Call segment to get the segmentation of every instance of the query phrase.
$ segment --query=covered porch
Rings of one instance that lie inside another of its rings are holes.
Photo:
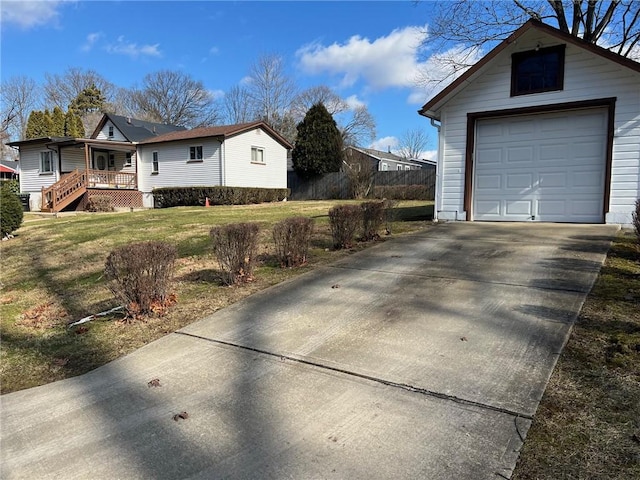
[[[136,146],[130,143],[105,140],[87,139],[69,139],[49,146],[56,149],[59,164],[57,169],[60,173],[60,179],[50,186],[42,189],[42,211],[57,212],[73,206],[82,210],[92,195],[110,196],[114,207],[127,207],[138,208],[142,206],[142,198],[137,186]]]

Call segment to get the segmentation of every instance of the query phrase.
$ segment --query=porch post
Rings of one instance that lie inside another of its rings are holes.
[[[88,172],[89,168],[89,146],[87,142],[85,142],[85,171]]]

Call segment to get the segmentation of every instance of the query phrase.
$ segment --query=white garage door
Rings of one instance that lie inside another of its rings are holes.
[[[605,109],[588,109],[535,115],[494,118],[477,121],[473,198],[473,219],[489,221],[536,221],[594,223],[602,222],[606,157],[606,133],[607,115]]]

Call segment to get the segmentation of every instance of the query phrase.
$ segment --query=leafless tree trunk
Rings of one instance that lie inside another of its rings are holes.
[[[94,85],[102,94],[105,98],[107,102],[111,102],[117,90],[115,86],[98,73],[92,70],[84,70],[74,67],[68,69],[64,74],[60,75],[45,74],[44,94],[45,98],[45,107],[52,110],[56,105],[64,111],[66,111],[73,100],[84,90],[90,88]]]
[[[185,126],[190,128],[204,126],[214,125],[221,119],[217,106],[213,97],[200,81],[196,81],[187,74],[175,71],[164,70],[149,74],[144,77],[142,89],[133,89],[131,100],[136,111],[153,121]]]
[[[37,106],[39,93],[39,89],[34,79],[24,76],[10,78],[2,82],[0,89],[0,96],[2,100],[2,104],[0,114],[0,131],[6,139],[11,139],[18,140],[23,139],[29,115]]]
[[[425,131],[421,129],[412,129],[404,132],[400,140],[400,146],[398,152],[400,156],[411,159],[420,159],[422,154],[428,145],[429,137]]]
[[[230,124],[235,124],[246,123],[254,120],[256,117],[251,107],[251,103],[247,89],[241,86],[234,86],[227,92],[226,92],[222,102],[225,116],[225,121]]]

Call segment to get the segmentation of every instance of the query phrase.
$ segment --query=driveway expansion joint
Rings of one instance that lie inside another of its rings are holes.
[[[293,362],[350,376],[359,378],[377,383],[430,397],[453,402],[462,405],[475,407],[484,410],[492,411],[508,415],[513,417],[515,422],[519,418],[532,421],[534,416],[528,414],[484,403],[466,399],[459,397],[403,383],[396,382],[373,376],[323,364],[287,355],[276,353],[266,350],[247,346],[224,340],[208,338],[203,336],[181,331],[177,331],[173,333],[213,343],[240,349],[273,357],[283,361],[287,360]]]
[[[591,285],[587,291],[577,288],[570,288],[554,286],[547,287],[538,285],[531,285],[496,281],[471,279],[456,277],[441,275],[428,275],[405,272],[397,272],[366,268],[352,267],[348,267],[337,265],[330,265],[325,267],[332,269],[364,271],[391,275],[406,276],[420,278],[464,281],[474,283],[497,285],[509,287],[528,288],[546,291],[559,291],[564,292],[586,294],[591,290]]]

